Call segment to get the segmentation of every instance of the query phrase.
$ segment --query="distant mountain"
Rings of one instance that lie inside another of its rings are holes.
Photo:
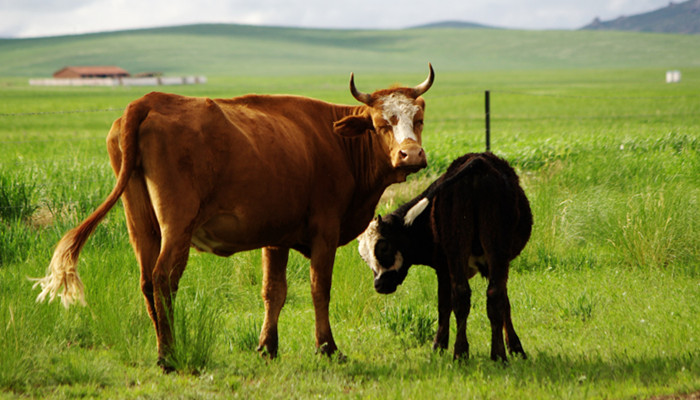
[[[700,0],[689,0],[684,2],[678,3],[671,1],[668,6],[660,9],[645,13],[629,16],[621,16],[616,19],[608,21],[602,21],[597,18],[589,24],[581,28],[584,30],[613,30],[647,32],[678,33],[691,34],[700,34]]]
[[[416,26],[411,27],[408,29],[419,29],[442,28],[472,29],[476,28],[485,29],[501,29],[495,27],[481,24],[463,21],[453,20],[446,21],[437,22]]]

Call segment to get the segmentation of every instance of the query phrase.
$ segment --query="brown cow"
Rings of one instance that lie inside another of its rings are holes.
[[[378,216],[359,238],[359,252],[375,274],[374,285],[377,293],[392,294],[405,278],[411,265],[416,264],[428,265],[435,269],[438,279],[438,328],[434,343],[434,349],[446,349],[448,344],[450,314],[454,311],[457,328],[453,358],[468,357],[469,348],[466,333],[466,326],[471,304],[471,291],[468,280],[478,272],[489,280],[487,292],[487,312],[491,325],[492,335],[491,358],[506,360],[503,329],[510,352],[526,356],[512,324],[509,298],[506,289],[510,261],[518,255],[529,240],[533,220],[528,200],[519,184],[518,176],[505,160],[488,152],[467,154],[454,161],[445,173],[420,195],[383,218]]]
[[[37,282],[43,289],[37,300],[59,296],[66,307],[77,301],[83,303],[83,288],[75,267],[79,253],[88,237],[119,198],[123,199],[130,239],[141,268],[141,286],[157,335],[159,363],[166,370],[172,369],[168,359],[172,344],[172,302],[188,260],[189,246],[222,256],[262,247],[264,318],[258,350],[274,358],[278,350],[277,321],[287,295],[286,268],[289,249],[295,249],[310,259],[311,288],[316,320],[315,334],[318,351],[329,355],[337,351],[328,317],[332,272],[336,248],[356,238],[371,221],[377,202],[387,186],[426,166],[426,157],[421,145],[425,102],[420,96],[430,88],[435,76],[431,65],[428,79],[414,88],[395,87],[368,94],[357,91],[351,74],[350,87],[353,97],[364,104],[357,106],[336,105],[304,97],[280,95],[248,95],[231,99],[194,98],[153,92],[129,104],[123,116],[114,122],[107,139],[108,150],[117,181],[114,189],[98,209],[59,241],[50,264],[48,275]]]

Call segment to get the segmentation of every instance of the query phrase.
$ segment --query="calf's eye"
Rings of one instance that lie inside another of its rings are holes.
[[[375,246],[375,256],[377,260],[382,266],[386,268],[390,268],[394,264],[395,258],[395,250],[393,245],[385,240],[379,240]]]

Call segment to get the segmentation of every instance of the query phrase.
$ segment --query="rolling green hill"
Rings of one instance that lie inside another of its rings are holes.
[[[630,31],[675,33],[696,34],[700,33],[700,0],[689,0],[681,3],[676,3],[672,1],[666,7],[646,13],[639,14],[631,16],[622,16],[613,20],[607,21],[602,21],[596,18],[593,22],[581,29],[591,30],[619,30]]]
[[[48,77],[55,71],[67,65],[118,65],[133,73],[148,71],[161,71],[168,75],[181,74],[201,74],[213,76],[291,76],[348,73],[409,73],[423,72],[429,60],[442,72],[455,71],[626,68],[634,67],[677,68],[700,66],[700,35],[678,35],[599,31],[520,31],[496,29],[454,29],[446,28],[391,30],[330,30],[207,24],[175,27],[32,39],[0,39],[0,77]]]

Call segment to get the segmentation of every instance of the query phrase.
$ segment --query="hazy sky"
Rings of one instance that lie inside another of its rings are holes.
[[[575,29],[587,24],[596,17],[606,20],[620,16],[646,12],[666,6],[670,0],[346,0],[339,2],[332,0],[0,0],[0,37],[35,37],[197,23],[230,23],[325,28],[401,28],[445,20],[458,20],[510,28],[541,29]]]

